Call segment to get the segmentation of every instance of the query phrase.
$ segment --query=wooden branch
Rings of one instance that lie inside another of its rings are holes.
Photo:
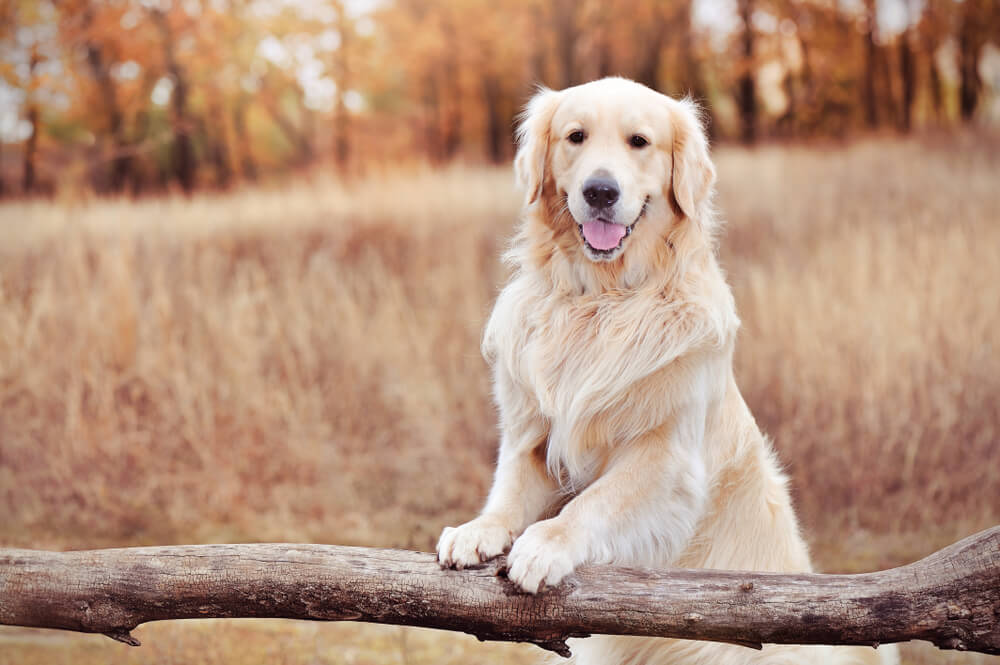
[[[600,634],[641,635],[730,642],[759,648],[762,643],[838,644],[872,645],[918,639],[946,648],[1000,654],[1000,526],[966,539],[913,564],[876,573],[853,575],[785,574],[695,570],[646,571],[594,566],[583,567],[558,587],[533,597],[519,592],[503,575],[503,560],[463,571],[441,570],[431,554],[394,550],[291,544],[209,545],[62,552],[0,549],[0,624],[51,628],[100,633],[134,646],[140,644],[129,632],[143,622],[168,619],[258,617],[363,621],[463,631],[483,639],[530,642],[568,656],[566,638]]]

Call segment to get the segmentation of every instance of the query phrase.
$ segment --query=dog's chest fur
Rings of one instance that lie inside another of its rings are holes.
[[[485,354],[506,374],[549,424],[547,462],[551,474],[568,477],[573,486],[585,485],[599,474],[609,448],[638,436],[666,421],[682,396],[662,387],[687,385],[683,375],[697,360],[690,360],[702,347],[721,347],[735,326],[729,321],[678,295],[647,291],[613,292],[590,296],[565,295],[554,297],[528,276],[519,276],[504,289],[497,302],[484,336]]]

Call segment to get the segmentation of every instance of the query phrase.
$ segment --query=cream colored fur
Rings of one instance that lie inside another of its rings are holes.
[[[485,331],[482,350],[495,372],[495,392],[500,414],[501,443],[494,484],[481,516],[462,526],[444,529],[437,550],[442,565],[464,568],[509,550],[509,578],[530,594],[557,583],[583,562],[664,568],[669,566],[799,572],[812,570],[780,466],[742,398],[732,375],[732,354],[739,322],[730,290],[715,257],[713,238],[717,223],[711,202],[715,173],[695,107],[615,77],[560,91],[541,90],[530,102],[522,121],[516,169],[527,193],[522,225],[507,257],[516,272],[498,299]],[[601,636],[572,642],[574,660],[581,665],[641,664],[860,663],[895,662],[895,648],[766,647],[762,652],[715,643]],[[585,179],[598,172],[613,177],[622,191],[612,215],[635,228],[612,256],[593,256],[578,227],[590,213],[581,193]],[[649,143],[638,148],[629,142],[637,134]],[[586,136],[579,144],[568,137],[578,130]]]

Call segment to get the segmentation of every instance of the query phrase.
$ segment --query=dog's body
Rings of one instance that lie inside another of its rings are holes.
[[[714,171],[694,108],[624,79],[606,79],[559,92],[540,91],[526,110],[516,168],[528,192],[523,223],[509,256],[517,271],[498,299],[484,335],[483,351],[494,368],[502,437],[495,481],[482,516],[460,527],[445,529],[437,549],[442,564],[463,567],[494,557],[509,548],[509,578],[530,594],[558,583],[580,563],[801,572],[812,568],[778,463],[742,398],[733,378],[732,355],[738,324],[734,302],[714,253],[715,216],[710,205]],[[694,663],[887,663],[895,661],[895,649],[769,647],[760,652],[721,644],[644,638],[596,637],[573,642],[574,659],[582,665]]]

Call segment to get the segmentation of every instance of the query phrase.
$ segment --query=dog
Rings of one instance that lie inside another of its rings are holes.
[[[493,370],[501,437],[494,482],[481,516],[457,528],[445,527],[436,549],[441,566],[460,568],[475,565],[508,551],[508,579],[530,595],[557,584],[584,562],[655,568],[675,567],[797,572],[811,571],[810,557],[791,504],[786,480],[770,444],[758,428],[733,379],[732,356],[739,322],[734,300],[716,257],[714,240],[719,222],[711,201],[716,174],[695,103],[666,96],[625,78],[607,78],[559,91],[541,89],[529,102],[519,124],[515,172],[525,192],[522,222],[506,256],[514,273],[498,297],[483,336],[483,353]],[[843,663],[896,663],[895,648],[768,646],[759,652],[733,645],[657,638],[597,636],[571,641],[574,662],[583,665],[682,663],[688,665]]]

